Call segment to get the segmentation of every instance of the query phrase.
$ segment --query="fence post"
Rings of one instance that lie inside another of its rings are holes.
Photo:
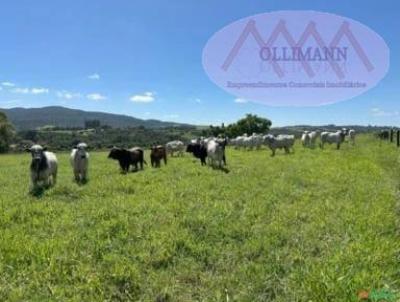
[[[390,131],[390,141],[392,144],[393,141],[394,131],[392,128]]]
[[[397,130],[397,147],[400,147],[400,130]]]

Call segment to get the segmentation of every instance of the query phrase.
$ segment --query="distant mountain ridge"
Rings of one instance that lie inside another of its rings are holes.
[[[148,128],[162,128],[176,126],[191,126],[191,125],[172,122],[166,122],[152,119],[148,120],[141,119],[125,115],[116,114],[101,112],[95,112],[76,109],[72,109],[60,106],[48,106],[50,107],[34,108],[22,108],[0,109],[0,111],[4,112],[13,125],[19,130],[28,130],[49,125],[60,127],[76,128],[77,127],[84,127],[85,121],[90,120],[99,120],[102,125],[107,125],[116,128],[137,127],[142,126]]]

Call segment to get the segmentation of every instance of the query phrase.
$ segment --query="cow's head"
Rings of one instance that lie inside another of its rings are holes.
[[[186,152],[191,153],[193,153],[198,145],[198,144],[191,143],[187,145]]]
[[[224,148],[225,148],[228,143],[228,142],[227,138],[220,138],[216,139],[216,141],[218,144],[220,146]]]
[[[31,153],[32,159],[31,166],[34,170],[38,170],[41,165],[45,159],[45,155],[44,152],[48,149],[45,147],[40,146],[42,145],[34,145],[30,148],[26,149],[27,152]]]
[[[109,154],[108,157],[109,158],[116,160],[122,159],[123,153],[123,149],[115,147],[111,147],[113,148],[111,149]]]
[[[76,153],[75,153],[78,158],[85,159],[87,157],[87,153],[86,151],[88,147],[86,143],[80,143],[73,147],[77,150]]]

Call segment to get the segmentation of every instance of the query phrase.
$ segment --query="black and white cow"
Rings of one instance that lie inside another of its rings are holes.
[[[186,152],[194,154],[193,155],[193,156],[200,159],[202,165],[206,165],[207,151],[207,147],[206,145],[199,142],[192,142],[187,145]]]
[[[56,155],[54,153],[47,151],[47,149],[39,145],[34,145],[26,151],[31,153],[32,158],[30,168],[32,190],[42,187],[47,188],[56,184],[57,178],[58,163]]]
[[[209,141],[207,145],[207,153],[209,160],[210,165],[214,168],[217,164],[219,168],[222,168],[222,164],[226,165],[226,163],[225,148],[227,144],[227,140],[225,139],[220,138]]]

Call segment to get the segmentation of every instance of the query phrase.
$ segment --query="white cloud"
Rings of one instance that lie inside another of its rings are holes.
[[[47,88],[31,88],[33,89],[25,88],[15,88],[10,92],[21,94],[35,94],[33,95],[41,94],[45,94],[49,93],[49,89]]]
[[[379,108],[372,108],[371,110],[371,114],[376,117],[384,117],[399,116],[400,114],[400,112],[398,111],[386,111]]]
[[[45,88],[32,88],[31,91],[32,94],[45,94],[49,93],[49,89]]]
[[[104,96],[99,93],[91,93],[93,94],[89,94],[86,96],[89,100],[98,101],[106,100],[108,98]]]
[[[202,102],[202,100],[198,98],[196,98],[195,101],[196,103],[201,104]]]
[[[78,99],[82,97],[83,96],[79,93],[70,92],[65,90],[61,90],[63,91],[57,91],[56,96],[57,94],[57,97],[69,100],[74,99]]]
[[[155,99],[155,93],[153,92],[145,92],[142,94],[134,95],[130,97],[130,101],[134,102],[143,103],[149,103],[154,101]]]
[[[10,82],[2,82],[1,85],[8,87],[13,87],[16,85],[14,83]]]
[[[99,80],[100,79],[100,75],[96,73],[92,74],[87,77],[92,80]]]
[[[248,103],[248,100],[241,98],[237,98],[233,101],[236,103]]]
[[[25,94],[29,94],[30,92],[29,88],[16,88],[11,91],[14,93]]]
[[[176,119],[180,117],[178,114],[167,114],[169,115],[165,115],[164,118],[167,119]]]

